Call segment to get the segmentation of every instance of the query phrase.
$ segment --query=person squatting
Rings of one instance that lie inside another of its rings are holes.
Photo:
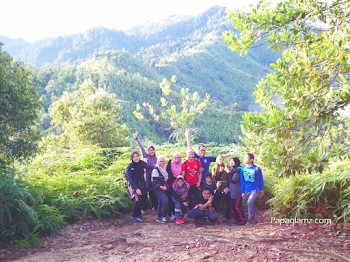
[[[152,208],[157,210],[157,222],[166,223],[167,217],[179,224],[185,223],[184,217],[194,219],[195,224],[200,220],[205,220],[213,224],[218,218],[217,208],[221,199],[224,199],[224,217],[222,222],[230,222],[232,209],[234,215],[231,223],[237,225],[251,225],[256,223],[254,204],[257,198],[263,196],[264,181],[261,168],[254,164],[254,154],[247,153],[244,160],[245,164],[243,167],[238,157],[231,157],[229,168],[224,162],[224,158],[235,155],[235,151],[217,157],[205,155],[206,149],[203,145],[199,146],[199,155],[193,150],[190,140],[188,130],[185,134],[188,147],[187,158],[183,163],[181,153],[177,153],[166,164],[165,157],[156,155],[154,146],[148,146],[148,154],[138,138],[138,133],[134,133],[134,138],[140,147],[144,160],[140,159],[139,153],[135,150],[131,155],[131,163],[127,166],[126,177],[129,197],[135,199],[132,215],[132,224],[136,225],[140,221],[144,221],[143,214],[147,214],[147,194],[149,194]],[[248,217],[246,218],[242,208],[242,200],[247,200]],[[210,163],[215,163],[210,173],[209,171]]]

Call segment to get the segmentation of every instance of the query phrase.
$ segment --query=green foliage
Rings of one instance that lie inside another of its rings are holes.
[[[43,203],[57,208],[61,214],[65,216],[67,220],[80,220],[95,217],[101,218],[106,217],[112,218],[126,208],[130,207],[130,201],[127,195],[124,178],[124,173],[130,157],[129,154],[124,154],[126,149],[121,148],[111,149],[102,149],[97,146],[86,146],[73,149],[67,149],[49,144],[46,150],[33,161],[28,167],[26,173],[26,180],[30,183],[38,190],[42,192]]]
[[[180,94],[174,93],[174,90],[171,89],[171,84],[168,80],[164,78],[160,85],[163,95],[160,99],[161,105],[164,109],[157,114],[154,109],[153,105],[144,102],[143,106],[148,109],[149,114],[158,122],[161,118],[170,124],[170,127],[173,131],[170,136],[170,138],[174,138],[176,141],[185,131],[186,130],[191,130],[194,132],[198,132],[198,128],[194,127],[194,120],[201,116],[208,105],[210,97],[207,93],[205,99],[202,99],[197,92],[191,94],[188,88],[181,90]],[[143,118],[143,114],[140,112],[141,108],[137,103],[134,113],[135,116],[141,120]],[[174,84],[176,82],[176,78],[174,75],[171,80]],[[176,106],[180,103],[180,107]]]
[[[350,204],[349,200],[350,192],[350,178],[349,161],[340,164],[338,163],[334,164],[331,168],[321,174],[315,174],[311,175],[307,174],[294,176],[287,178],[280,178],[274,187],[273,198],[267,202],[271,207],[270,212],[272,216],[290,218],[323,218],[339,220],[346,222],[350,222]]]
[[[350,19],[345,10],[349,10],[350,6],[347,1],[335,1],[331,3],[319,1],[290,0],[276,3],[261,0],[248,15],[240,11],[234,11],[229,13],[230,18],[233,22],[236,29],[241,30],[239,35],[231,31],[226,32],[224,36],[225,41],[232,50],[247,54],[248,48],[260,45],[265,42],[274,50],[283,50],[283,58],[270,66],[276,71],[269,75],[258,84],[255,93],[257,100],[264,109],[261,114],[246,113],[243,124],[246,144],[260,154],[264,162],[268,163],[282,175],[298,174],[315,171],[322,172],[327,166],[331,158],[347,155],[349,151],[348,124],[343,128],[339,128],[346,120],[340,118],[339,110],[348,105],[350,100],[348,51],[349,39],[349,25]]]
[[[11,56],[6,52],[2,51],[2,43],[0,43],[0,119],[0,165],[10,165],[15,159],[20,160],[26,159],[38,148],[36,143],[39,137],[38,131],[34,127],[38,118],[38,111],[40,107],[40,103],[38,100],[38,85],[35,78],[33,78],[31,72],[25,68],[23,62],[14,62]]]
[[[120,111],[120,106],[117,102],[115,94],[108,94],[105,90],[96,88],[92,82],[85,81],[75,93],[69,93],[65,92],[63,96],[57,101],[52,104],[51,113],[52,120],[56,127],[60,125],[63,131],[62,140],[71,147],[75,147],[80,144],[88,145],[91,144],[96,144],[102,147],[110,147],[121,146],[125,144],[125,136],[129,135],[127,125],[119,125],[117,121],[117,116]]]
[[[211,105],[206,110],[204,114],[197,118],[194,122],[194,126],[198,129],[200,129],[200,134],[196,141],[214,141],[220,144],[240,143],[241,129],[241,124],[243,112],[237,112],[235,107],[219,109]]]
[[[16,246],[23,248],[38,244],[39,242],[37,236],[40,233],[49,234],[54,233],[65,224],[63,217],[56,208],[43,205],[41,203],[42,198],[38,196],[41,194],[31,185],[23,180],[22,175],[19,171],[13,168],[7,169],[0,169],[0,226],[1,232],[0,239],[5,241],[16,240]]]
[[[263,197],[261,197],[257,198],[256,202],[256,206],[261,210],[268,210],[272,207],[269,200],[275,196],[274,188],[280,181],[280,179],[276,177],[272,170],[262,167],[261,167],[263,172],[264,184],[264,193]]]

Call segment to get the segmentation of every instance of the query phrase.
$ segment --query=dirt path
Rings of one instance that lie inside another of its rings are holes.
[[[36,248],[25,250],[14,250],[0,249],[0,261],[7,261],[93,261],[219,261],[350,261],[350,224],[341,229],[324,225],[316,227],[315,225],[281,225],[272,224],[268,221],[252,226],[235,226],[224,223],[217,223],[212,226],[203,221],[196,227],[191,220],[183,225],[177,225],[172,221],[166,224],[155,223],[156,212],[145,216],[146,220],[133,227],[130,222],[130,215],[117,218],[113,221],[104,221],[100,223],[95,220],[77,224],[69,225],[54,236],[40,238],[42,245]],[[263,222],[262,213],[259,213],[259,220]]]

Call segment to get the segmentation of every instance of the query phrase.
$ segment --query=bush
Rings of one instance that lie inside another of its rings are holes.
[[[279,183],[274,186],[274,197],[267,202],[271,205],[270,215],[277,216],[288,218],[324,218],[328,219],[335,218],[336,221],[342,219],[346,222],[350,221],[350,170],[348,169],[349,163],[345,166],[343,163],[339,165],[335,164],[328,170],[321,174],[316,173],[280,179]]]
[[[33,186],[23,180],[20,172],[14,168],[9,168],[7,169],[0,169],[0,199],[1,203],[0,208],[0,226],[1,232],[0,239],[4,241],[9,241],[16,240],[16,244],[20,247],[28,247],[33,244],[38,244],[37,234],[41,233],[54,233],[61,227],[64,225],[63,216],[53,207],[41,205],[41,200],[38,196],[40,192],[30,193],[34,190]]]
[[[107,149],[102,149],[97,146],[87,146],[69,150],[58,146],[54,147],[48,146],[46,152],[39,156],[28,166],[27,171],[26,180],[42,191],[43,203],[57,208],[62,215],[68,220],[78,220],[96,217],[100,219],[104,217],[112,218],[124,210],[130,207],[131,203],[127,195],[124,177],[124,173],[128,162],[125,152],[129,148]]]
[[[264,196],[260,198],[257,198],[256,203],[257,208],[261,210],[266,210],[270,208],[270,204],[269,201],[274,195],[273,189],[276,184],[278,184],[279,180],[276,176],[275,177],[271,171],[265,171],[263,167],[262,169],[264,181]]]

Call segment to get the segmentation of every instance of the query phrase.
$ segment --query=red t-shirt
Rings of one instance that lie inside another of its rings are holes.
[[[203,167],[202,166],[200,162],[194,159],[194,160],[192,163],[187,160],[186,161],[186,169],[188,170],[185,170],[185,165],[183,162],[182,167],[182,171],[185,171],[185,179],[188,183],[190,185],[196,185],[198,182],[198,170]]]

